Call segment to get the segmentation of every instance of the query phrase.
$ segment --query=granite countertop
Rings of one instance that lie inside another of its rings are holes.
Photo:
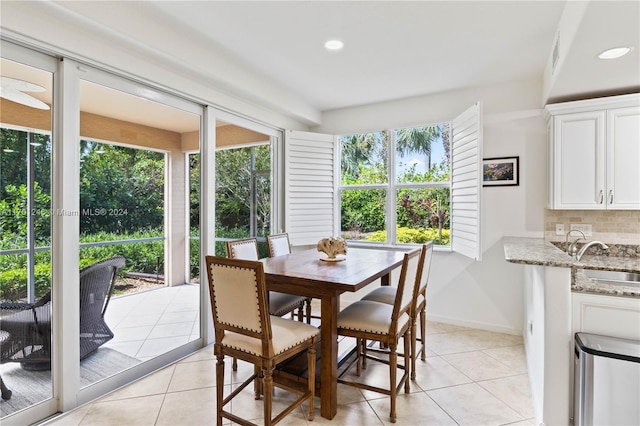
[[[572,272],[572,283],[571,290],[575,292],[579,292],[601,294],[607,295],[640,298],[640,288],[609,284],[598,282],[588,277],[582,272],[584,270],[578,270],[574,269]]]
[[[574,267],[575,260],[549,242],[541,238],[532,238],[504,237],[503,242],[505,258],[508,262],[514,263],[536,265],[560,267]]]
[[[541,238],[504,237],[503,242],[506,261],[513,263],[572,268],[572,280],[571,287],[572,291],[640,298],[640,288],[606,284],[590,279],[580,271],[584,269],[603,270],[630,272],[640,272],[640,258],[634,257],[618,257],[585,255],[579,262],[551,243]]]

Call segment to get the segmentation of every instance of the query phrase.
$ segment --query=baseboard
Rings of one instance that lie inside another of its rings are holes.
[[[508,334],[521,336],[523,333],[522,328],[513,328],[487,323],[474,321],[470,321],[438,315],[434,315],[427,312],[427,320],[437,322],[461,326]]]

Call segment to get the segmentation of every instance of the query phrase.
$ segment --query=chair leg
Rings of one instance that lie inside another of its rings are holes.
[[[315,378],[316,356],[315,344],[312,344],[308,350],[308,388],[310,393],[309,404],[308,420],[313,422],[315,411],[314,405],[315,385]]]
[[[363,361],[364,357],[363,352],[364,354],[364,346],[363,342],[366,340],[358,338],[356,340],[356,375],[359,377],[361,374],[361,368]]]
[[[301,303],[299,307],[297,308],[298,316],[298,321],[303,322],[304,320],[304,303]]]
[[[365,369],[367,368],[367,357],[366,359],[367,353],[367,339],[362,339],[362,352],[361,350],[362,356],[362,368]]]
[[[262,388],[261,371],[258,365],[254,363],[254,373],[256,377],[254,381],[254,399],[258,401],[261,397],[262,393]]]
[[[390,413],[390,421],[395,424],[396,420],[396,406],[397,382],[396,384],[397,376],[397,347],[396,343],[392,343],[389,348],[390,352],[389,353],[390,382],[390,398],[391,402]]]
[[[272,412],[273,390],[273,379],[272,375],[273,371],[273,367],[268,366],[262,369],[263,377],[263,384],[264,396],[263,400],[264,404],[264,421],[263,419],[265,425],[272,425]]]
[[[410,347],[414,341],[414,336],[411,332],[411,329],[408,329],[403,339],[404,343],[404,358],[405,374],[408,374],[408,370],[411,361],[416,358],[410,352]],[[405,393],[410,393],[410,380],[406,379],[404,383],[404,387]],[[411,372],[412,375],[415,375],[415,368]],[[415,325],[411,328],[415,329]]]
[[[217,413],[216,418],[216,422],[217,426],[222,426],[222,417],[224,394],[224,355],[217,355],[216,372],[216,401],[217,405],[216,409]]]
[[[8,400],[10,399],[12,395],[12,391],[7,388],[3,381],[1,377],[0,378],[0,382],[1,398],[4,400]]]
[[[411,360],[411,367],[410,376],[411,380],[415,380],[416,376],[416,361],[417,355],[416,351],[417,347],[416,340],[417,338],[416,331],[417,333],[416,318],[412,318],[410,346],[411,346],[410,356]],[[406,340],[406,335],[405,338]]]
[[[306,318],[307,325],[311,323],[311,298],[307,298],[305,302]]]
[[[426,340],[426,309],[423,307],[420,312],[420,321],[421,343],[421,360],[424,361],[426,360],[426,344],[425,346]]]

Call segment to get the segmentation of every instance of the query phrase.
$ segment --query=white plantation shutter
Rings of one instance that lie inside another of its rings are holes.
[[[288,130],[285,135],[285,224],[292,246],[315,244],[322,238],[333,236],[335,219],[334,211],[336,192],[336,185],[335,180],[338,175],[334,170],[338,162],[335,137],[331,135]]]
[[[452,250],[476,260],[481,260],[481,229],[480,206],[482,178],[482,169],[481,164],[482,150],[481,104],[477,103],[452,121],[452,136],[451,197],[450,201],[451,215],[451,244]]]

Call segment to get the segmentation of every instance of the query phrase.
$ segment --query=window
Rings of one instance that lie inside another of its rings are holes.
[[[235,239],[255,237],[259,239],[259,248],[261,257],[267,257],[266,236],[270,234],[271,220],[271,148],[268,143],[246,147],[218,149],[215,154],[216,164],[216,212],[215,221],[216,231],[215,256],[227,256],[226,241]],[[200,153],[189,154],[190,195],[190,279],[194,281],[199,277],[199,249],[200,227],[199,223],[200,201]]]
[[[225,241],[231,239],[258,237],[261,257],[267,256],[267,249],[263,239],[270,234],[271,220],[271,173],[270,168],[271,152],[269,143],[247,147],[216,150],[216,238],[220,239],[216,246],[216,253],[220,255],[226,255]]]
[[[481,104],[477,102],[449,123],[335,137],[331,135],[288,130],[286,134],[285,161],[285,223],[293,245],[315,244],[321,238],[339,233],[352,241],[393,244],[405,244],[431,240],[442,246],[450,245],[451,250],[476,260],[481,260],[481,222],[480,218],[482,141]],[[340,147],[341,153],[333,154]]]
[[[450,241],[450,166],[451,162],[450,143],[451,126],[446,123],[441,124],[381,131],[370,133],[343,136],[339,137],[340,153],[340,231],[343,238],[358,241],[397,244],[414,244],[432,241],[438,245],[448,246]]]

